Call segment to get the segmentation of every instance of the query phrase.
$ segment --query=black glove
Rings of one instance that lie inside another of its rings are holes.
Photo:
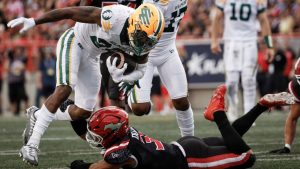
[[[283,148],[274,150],[273,150],[268,153],[275,154],[286,154],[290,153],[290,149],[286,147]]]
[[[132,83],[122,82],[119,84],[119,91],[122,91],[124,96],[129,96],[133,89],[135,85],[139,88],[140,88],[139,81],[135,81],[135,82],[131,84]]]
[[[82,160],[76,160],[72,162],[70,166],[70,169],[89,169],[89,168],[92,163],[87,163]]]

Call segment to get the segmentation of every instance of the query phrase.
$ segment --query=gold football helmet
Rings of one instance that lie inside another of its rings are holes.
[[[163,14],[162,13],[157,7],[152,4],[148,3],[146,3],[141,5],[133,12],[129,18],[129,22],[128,33],[130,46],[131,46],[135,54],[139,56],[143,55],[147,53],[153,48],[160,38],[163,32],[165,23]]]

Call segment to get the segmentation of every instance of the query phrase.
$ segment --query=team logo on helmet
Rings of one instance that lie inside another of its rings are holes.
[[[113,15],[111,10],[107,9],[109,10],[105,10],[102,14],[102,18],[105,20],[108,20],[113,17],[111,16]]]
[[[123,124],[125,123],[123,122],[121,123],[114,124],[112,123],[108,124],[104,126],[104,130],[109,129],[111,129],[113,131],[119,129],[122,125]]]
[[[141,9],[141,14],[139,14],[139,18],[140,18],[142,24],[147,25],[147,26],[150,25],[150,20],[151,14],[150,10],[146,5],[145,7]]]

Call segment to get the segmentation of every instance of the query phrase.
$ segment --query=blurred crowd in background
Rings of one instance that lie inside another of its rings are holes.
[[[25,76],[26,72],[35,73],[37,76],[35,84],[37,85],[35,104],[39,104],[41,98],[46,98],[55,89],[55,48],[56,42],[64,31],[74,25],[74,21],[66,20],[58,22],[41,25],[29,31],[23,35],[19,34],[17,29],[8,29],[6,25],[8,21],[21,16],[28,17],[37,17],[50,10],[70,6],[75,6],[79,4],[79,0],[0,0],[0,7],[0,92],[1,92],[3,80],[8,82],[8,99],[11,106],[9,111],[17,115],[20,113],[20,103],[23,102],[25,106],[28,104],[28,93],[25,88],[26,80]],[[293,74],[293,66],[295,61],[298,57],[298,53],[292,49],[287,41],[278,47],[275,42],[276,56],[274,62],[270,64],[265,59],[264,53],[266,48],[263,43],[259,43],[260,50],[259,55],[258,83],[259,91],[262,95],[268,93],[282,91],[286,89],[289,80]],[[267,11],[273,34],[280,37],[300,37],[300,0],[269,0]],[[189,6],[184,18],[181,22],[178,33],[178,38],[183,39],[192,39],[209,38],[210,34],[211,19],[213,16],[214,0],[189,0]],[[0,99],[0,113],[3,112],[2,103]],[[162,112],[162,104],[158,110]],[[158,101],[159,104],[166,101]]]

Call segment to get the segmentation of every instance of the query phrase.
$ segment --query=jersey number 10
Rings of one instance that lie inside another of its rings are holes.
[[[239,19],[242,21],[248,21],[250,18],[252,12],[251,9],[251,5],[249,4],[241,4],[239,14]],[[230,18],[232,20],[238,20],[237,16],[236,15],[236,3],[232,3],[230,4],[232,8],[232,14]]]

